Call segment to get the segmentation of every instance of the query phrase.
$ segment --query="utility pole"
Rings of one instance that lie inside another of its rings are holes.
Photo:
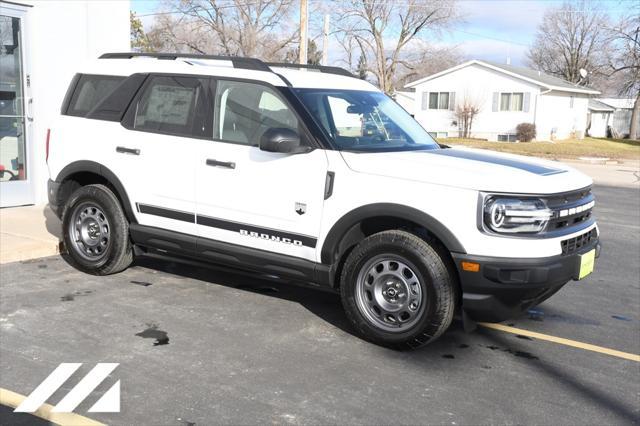
[[[323,33],[323,42],[322,61],[322,65],[328,65],[328,40],[329,32],[330,16],[329,14],[325,14],[324,18]]]
[[[308,9],[307,11],[308,4],[307,0],[300,0],[300,32],[299,55],[299,63],[306,65],[308,61],[307,54],[308,27]]]

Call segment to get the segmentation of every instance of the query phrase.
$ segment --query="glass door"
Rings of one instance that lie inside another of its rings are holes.
[[[2,8],[0,12],[0,207],[7,207],[34,203],[33,191],[29,160],[29,121],[25,113],[25,75],[23,55],[23,33],[21,12]]]

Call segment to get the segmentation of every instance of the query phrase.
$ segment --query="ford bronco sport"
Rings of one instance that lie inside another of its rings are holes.
[[[97,275],[113,274],[129,267],[135,254],[150,253],[188,257],[339,291],[347,316],[359,334],[373,342],[392,347],[417,347],[435,339],[447,329],[457,308],[469,320],[500,321],[514,316],[548,298],[572,279],[582,279],[592,271],[599,249],[598,229],[593,216],[592,179],[560,163],[491,152],[440,146],[410,115],[377,88],[340,68],[267,63],[249,58],[164,54],[107,53],[73,77],[58,118],[48,134],[49,204],[63,222],[64,244],[76,268]]]

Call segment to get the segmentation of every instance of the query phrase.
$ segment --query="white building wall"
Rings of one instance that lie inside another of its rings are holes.
[[[553,91],[540,96],[538,105],[537,130],[537,139],[542,140],[559,140],[571,138],[577,138],[581,139],[584,137],[586,130],[588,110],[588,95],[575,93],[561,92]]]
[[[539,87],[524,81],[478,65],[472,65],[425,82],[416,86],[415,117],[429,132],[447,132],[449,137],[458,137],[458,127],[452,123],[457,120],[453,110],[434,110],[422,108],[422,93],[427,92],[455,92],[456,105],[462,105],[465,100],[480,107],[480,113],[475,117],[472,127],[472,137],[493,140],[497,140],[497,135],[503,133],[514,133],[517,125],[524,122],[533,123],[536,99],[539,93]],[[529,93],[529,105],[528,112],[502,111],[492,112],[493,92],[518,92]]]
[[[30,144],[27,148],[30,153],[31,163],[30,172],[35,182],[35,204],[47,203],[46,183],[49,178],[45,160],[45,149],[46,133],[52,122],[59,113],[60,107],[70,81],[80,65],[85,61],[97,58],[100,54],[110,51],[130,51],[130,2],[126,0],[103,1],[99,0],[13,0],[18,3],[33,6],[28,8],[23,26],[25,41],[23,52],[30,85],[25,96],[32,98],[31,107],[26,109],[33,118],[30,128]],[[55,128],[51,135],[51,146],[55,148],[56,140]],[[11,5],[3,4],[6,8]]]

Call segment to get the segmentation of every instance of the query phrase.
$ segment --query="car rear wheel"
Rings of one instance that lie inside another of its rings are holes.
[[[350,321],[363,337],[375,343],[396,348],[417,348],[439,337],[450,325],[454,314],[456,284],[438,250],[420,238],[408,232],[394,230],[381,232],[368,237],[355,247],[346,260],[341,277],[341,293],[343,305]]]
[[[79,270],[96,275],[107,275],[119,272],[127,268],[133,262],[133,254],[129,235],[128,222],[119,201],[113,192],[107,187],[103,185],[88,185],[80,188],[73,193],[68,202],[63,215],[63,239],[72,264]]]

